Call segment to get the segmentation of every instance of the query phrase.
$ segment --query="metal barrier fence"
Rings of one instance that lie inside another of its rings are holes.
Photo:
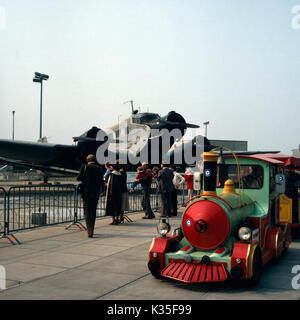
[[[34,228],[47,225],[51,225],[73,221],[74,217],[74,211],[76,207],[76,186],[72,185],[40,185],[36,186],[16,186],[9,189],[7,196],[7,216],[8,230],[12,232]]]
[[[0,187],[0,238],[6,238],[14,245],[13,241],[20,243],[12,233],[18,231],[36,228],[44,226],[70,222],[70,224],[66,229],[75,224],[81,230],[86,229],[79,221],[84,219],[83,203],[82,198],[77,191],[77,186],[72,184],[39,185],[14,186],[9,188],[7,193],[4,188]],[[144,210],[141,203],[143,197],[141,185],[137,185],[133,193],[128,193],[129,201],[129,210],[125,214]],[[156,183],[153,182],[151,186],[150,200],[152,211],[157,212],[160,207],[160,197]],[[105,217],[106,211],[106,198],[104,194],[99,199],[97,210],[97,218]],[[183,205],[187,200],[187,192],[185,186],[178,190],[178,206]],[[126,186],[130,189],[131,183]]]
[[[132,193],[128,193],[129,203],[129,209],[127,213],[137,212],[138,211],[142,211],[143,209],[141,204],[143,195],[142,193],[142,189],[139,184]],[[154,182],[151,186],[151,190],[150,199],[151,207],[154,211],[158,211],[160,203],[157,188]],[[98,203],[96,214],[97,218],[104,217],[106,213],[106,197],[104,192],[104,195],[100,196]],[[81,197],[79,194],[78,198],[77,211],[77,216],[78,220],[84,219],[83,202]],[[130,190],[131,183],[127,183],[127,189]]]
[[[4,234],[5,230],[6,212],[6,192],[4,188],[0,187],[0,235],[3,234]]]

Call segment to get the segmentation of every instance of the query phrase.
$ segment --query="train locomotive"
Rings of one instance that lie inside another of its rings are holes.
[[[158,230],[161,236],[153,239],[148,256],[148,267],[154,277],[159,278],[169,278],[187,283],[205,283],[231,280],[235,282],[254,285],[258,282],[263,266],[271,260],[278,260],[288,248],[292,240],[291,231],[291,225],[299,231],[300,209],[292,222],[292,213],[282,212],[287,208],[284,204],[286,200],[284,195],[285,189],[284,160],[276,159],[274,154],[224,155],[220,157],[218,152],[212,151],[203,153],[203,193],[191,199],[185,204],[180,227],[171,234],[167,218],[162,218],[158,226]]]

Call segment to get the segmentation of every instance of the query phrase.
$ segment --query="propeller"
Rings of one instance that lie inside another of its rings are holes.
[[[198,125],[186,123],[186,127],[189,128],[200,128],[200,126]]]
[[[91,138],[83,136],[78,136],[80,137],[73,137],[73,141],[76,142],[92,142],[97,141],[96,138]],[[112,143],[117,143],[124,142],[123,140],[117,139],[113,139],[109,141]],[[104,140],[107,141],[107,139]]]
[[[189,128],[200,128],[200,126],[198,125],[188,123],[184,122],[177,122],[166,120],[161,119],[160,121],[162,124],[176,126],[183,127],[184,129]]]
[[[76,142],[86,141],[90,142],[92,141],[96,141],[96,138],[92,138],[81,136],[77,137],[73,137],[73,141]]]

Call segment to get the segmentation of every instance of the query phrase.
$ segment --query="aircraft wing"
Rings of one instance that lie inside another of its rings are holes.
[[[13,166],[26,169],[33,169],[41,171],[46,173],[58,175],[64,175],[62,176],[68,175],[73,176],[78,174],[79,170],[73,170],[50,166],[45,166],[32,164],[16,160],[8,159],[0,157],[0,164],[2,165],[6,165]]]
[[[37,142],[30,142],[7,140],[0,139],[0,163],[5,164],[26,168],[31,168],[45,172],[66,173],[71,173],[75,174],[79,170],[80,164],[75,163],[74,160],[78,155],[78,146],[59,145]]]
[[[59,152],[53,144],[44,143],[36,142],[29,142],[9,140],[4,140],[0,139],[0,157],[10,159],[19,160],[31,163],[45,164],[50,162],[59,156]]]

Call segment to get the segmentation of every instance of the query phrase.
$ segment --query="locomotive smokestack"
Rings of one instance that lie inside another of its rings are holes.
[[[204,181],[204,190],[203,194],[205,195],[210,194],[216,194],[216,186],[217,166],[218,154],[214,152],[204,152],[203,155],[204,169],[203,173]]]

